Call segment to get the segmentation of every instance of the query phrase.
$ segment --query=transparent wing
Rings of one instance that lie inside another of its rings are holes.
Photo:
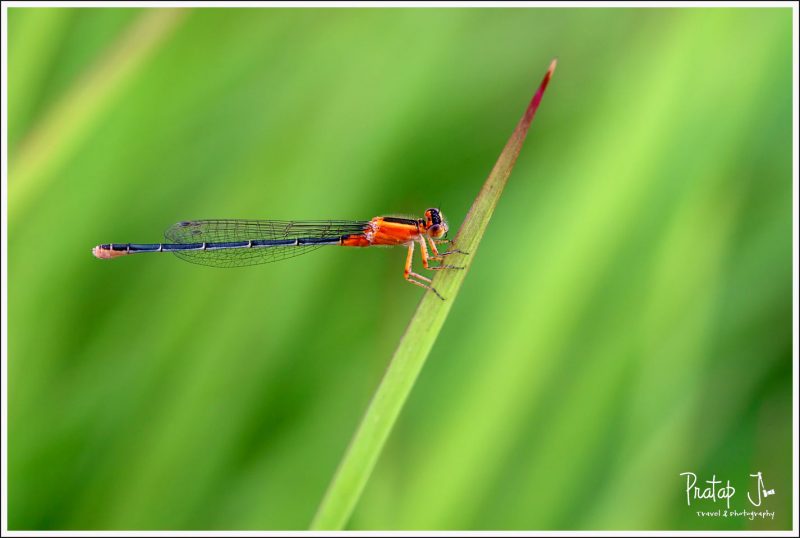
[[[166,242],[179,244],[196,243],[225,243],[245,241],[311,239],[334,239],[345,235],[362,233],[369,222],[340,220],[310,221],[240,220],[207,220],[183,221],[175,224],[165,231]],[[323,244],[302,244],[244,248],[229,248],[210,250],[196,250],[175,252],[176,257],[197,264],[218,267],[235,267],[274,262],[303,254],[319,248]]]

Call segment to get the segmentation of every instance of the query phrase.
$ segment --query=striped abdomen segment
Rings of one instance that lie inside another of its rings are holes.
[[[129,254],[159,252],[183,253],[190,251],[199,251],[208,252],[213,251],[276,248],[296,247],[326,245],[342,245],[342,237],[335,238],[301,238],[274,240],[257,240],[226,242],[169,243],[153,244],[105,244],[94,247],[93,254],[98,258],[112,258]]]

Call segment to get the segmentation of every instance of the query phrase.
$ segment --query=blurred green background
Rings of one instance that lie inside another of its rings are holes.
[[[278,264],[226,270],[190,265],[165,254],[99,261],[89,251],[104,242],[159,242],[162,230],[178,220],[201,218],[368,218],[381,214],[421,214],[428,206],[440,206],[456,230],[553,57],[560,62],[511,179],[441,335],[348,526],[352,529],[785,529],[791,527],[791,9],[162,9],[17,9],[9,12],[9,525],[11,529],[304,529],[308,525],[422,292],[402,280],[403,250],[326,249]],[[699,518],[694,511],[725,507],[707,500],[686,504],[684,472],[730,481],[737,491],[730,508],[752,509],[745,495],[757,470],[777,493],[763,502],[775,519]]]

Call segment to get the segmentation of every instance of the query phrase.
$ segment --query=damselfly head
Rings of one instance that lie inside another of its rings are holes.
[[[439,238],[447,234],[448,228],[444,215],[436,208],[430,208],[425,211],[425,228],[428,235],[433,238]]]

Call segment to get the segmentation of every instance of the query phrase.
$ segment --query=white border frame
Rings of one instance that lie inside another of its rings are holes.
[[[198,2],[161,1],[77,2],[35,1],[29,2],[9,1],[2,4],[2,142],[0,158],[2,162],[2,181],[0,185],[0,242],[0,270],[2,277],[0,313],[2,350],[0,395],[2,399],[2,433],[0,475],[0,530],[3,536],[121,536],[169,536],[178,537],[201,536],[421,536],[553,536],[729,536],[733,534],[744,536],[796,536],[798,532],[798,348],[800,341],[798,330],[798,285],[798,169],[798,61],[798,3],[789,1],[740,1],[712,2],[664,1],[642,2],[601,1],[595,2],[533,1],[433,1],[429,2],[413,1],[337,1],[333,2],[313,1],[296,2],[278,1],[272,2],[218,1]],[[7,28],[7,12],[10,7],[140,7],[163,8],[214,7],[274,7],[313,8],[349,7],[372,8],[429,7],[555,7],[578,8],[613,7],[668,8],[719,7],[768,7],[793,8],[793,240],[793,496],[792,531],[587,531],[439,531],[435,532],[373,531],[95,531],[9,531],[7,508],[8,494],[7,475],[8,315],[8,219],[7,74],[8,35]]]

